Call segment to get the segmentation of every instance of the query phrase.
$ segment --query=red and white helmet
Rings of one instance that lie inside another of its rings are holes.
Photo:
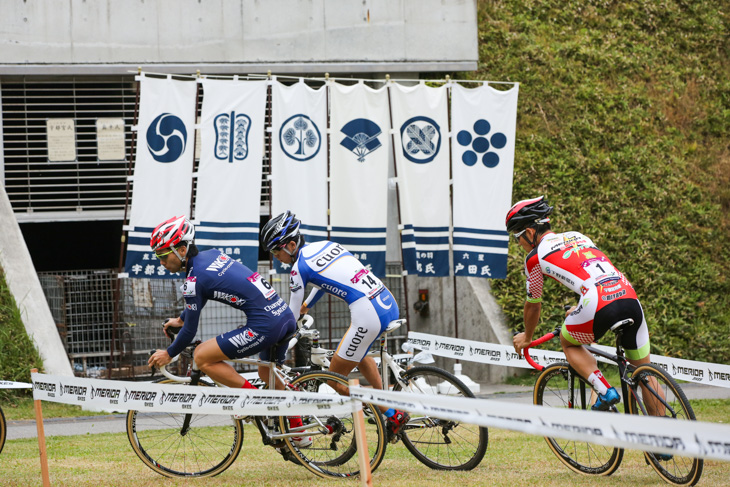
[[[174,217],[158,225],[151,234],[150,246],[157,254],[161,250],[168,249],[173,250],[175,246],[184,242],[189,244],[193,242],[195,234],[194,225],[182,215],[178,217]]]

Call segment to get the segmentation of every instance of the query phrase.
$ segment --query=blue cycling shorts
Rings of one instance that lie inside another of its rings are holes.
[[[283,320],[279,323],[274,325],[269,324],[267,329],[260,326],[244,326],[217,336],[216,341],[222,352],[231,359],[248,357],[258,353],[261,360],[270,361],[270,348],[287,336],[293,334],[296,329],[296,323],[293,318],[288,320]],[[282,346],[277,349],[276,363],[282,363],[286,357],[287,346]]]

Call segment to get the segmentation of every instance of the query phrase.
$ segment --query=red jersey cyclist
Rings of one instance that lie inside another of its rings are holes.
[[[648,330],[643,311],[633,287],[626,278],[596,246],[591,239],[578,232],[555,233],[551,230],[549,216],[554,210],[542,196],[517,202],[506,215],[506,228],[527,253],[525,264],[527,296],[524,308],[525,332],[513,336],[514,350],[520,354],[531,342],[540,317],[544,276],[549,277],[566,286],[579,296],[578,303],[567,311],[561,334],[561,345],[568,361],[575,370],[589,381],[599,396],[591,409],[604,411],[620,401],[620,396],[598,370],[596,360],[582,345],[598,341],[616,322],[631,318],[634,324],[623,332],[622,343],[627,357],[632,364],[637,365],[650,362],[649,354],[650,346]]]

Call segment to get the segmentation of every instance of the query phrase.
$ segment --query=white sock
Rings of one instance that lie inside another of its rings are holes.
[[[599,376],[592,372],[587,379],[591,384],[596,392],[600,395],[602,395],[606,393],[608,389],[603,382]]]

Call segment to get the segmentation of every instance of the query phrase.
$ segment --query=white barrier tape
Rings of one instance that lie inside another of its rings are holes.
[[[277,391],[246,389],[216,388],[175,384],[128,382],[37,374],[32,374],[34,399],[78,405],[109,411],[139,410],[180,413],[239,415],[294,415],[320,413],[324,410],[337,414],[349,414],[352,407],[349,398],[333,394],[324,394],[309,392]]]
[[[418,349],[424,350],[439,356],[482,363],[523,368],[532,368],[525,359],[516,354],[512,346],[503,345],[466,340],[421,333],[410,331],[408,335],[408,344]],[[665,357],[653,354],[651,358],[651,362],[661,366],[676,379],[716,386],[730,388],[730,365],[717,364]],[[534,348],[529,352],[534,361],[541,365],[546,366],[556,362],[562,362],[566,361],[564,353]],[[615,348],[598,345],[594,347],[615,355]],[[601,357],[596,357],[598,361],[606,363],[615,363]]]
[[[377,390],[360,387],[350,387],[350,397],[358,400],[405,411],[487,427],[494,427],[543,436],[583,441],[604,445],[682,456],[730,461],[730,425],[692,421],[672,421],[667,419],[633,415],[600,413],[591,411],[550,408],[531,405],[490,400],[437,395],[429,395]]]
[[[713,363],[666,357],[653,354],[651,356],[651,362],[661,366],[676,379],[699,383],[721,387],[730,388],[730,365],[718,364]],[[594,347],[610,353],[615,353],[615,348],[599,345],[595,345]]]
[[[415,348],[429,352],[433,355],[488,364],[525,368],[533,368],[525,359],[514,352],[514,348],[510,346],[445,337],[410,331],[407,344]],[[536,349],[530,349],[530,355],[538,364],[546,366],[556,362],[565,362],[565,355],[561,352]]]
[[[8,381],[0,380],[0,389],[19,389],[32,388],[32,384],[25,383],[19,382]]]

